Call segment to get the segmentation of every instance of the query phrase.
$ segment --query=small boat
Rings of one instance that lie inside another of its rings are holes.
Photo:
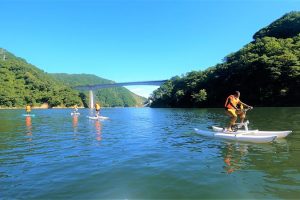
[[[196,128],[194,129],[196,133],[201,135],[211,137],[224,139],[229,140],[245,142],[260,143],[268,143],[273,141],[278,137],[275,135],[265,135],[267,136],[261,135],[255,135],[255,132],[257,131],[250,132],[252,131],[249,131],[246,133],[225,132],[218,132],[202,130]]]
[[[73,112],[72,111],[71,116],[77,116],[81,114],[78,112]]]

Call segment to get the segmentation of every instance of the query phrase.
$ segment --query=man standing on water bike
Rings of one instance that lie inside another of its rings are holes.
[[[246,116],[246,114],[243,110],[244,106],[248,108],[252,109],[253,107],[246,104],[240,101],[239,96],[240,98],[240,92],[236,90],[234,94],[229,96],[226,100],[225,105],[226,114],[231,118],[227,128],[227,131],[232,132],[232,127],[235,123],[237,119],[237,116],[239,116],[242,124]]]

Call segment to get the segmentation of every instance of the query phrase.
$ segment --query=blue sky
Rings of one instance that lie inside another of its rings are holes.
[[[132,1],[121,0],[103,1],[89,0],[85,1],[57,0],[0,0],[0,17],[1,21],[0,42],[0,47],[4,48],[47,72],[72,73],[83,73],[94,74],[104,78],[120,82],[168,79],[176,75],[180,75],[193,70],[202,70],[221,62],[226,55],[236,51],[251,41],[254,33],[288,12],[300,10],[300,0],[282,0],[236,1],[214,0],[210,1],[194,0],[152,0]],[[130,86],[130,89],[146,97],[155,87]]]

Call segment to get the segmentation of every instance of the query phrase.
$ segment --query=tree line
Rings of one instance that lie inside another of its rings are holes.
[[[236,90],[241,92],[241,98],[246,100],[249,104],[257,106],[300,106],[300,100],[300,12],[291,12],[282,17],[254,34],[252,42],[246,45],[240,50],[225,57],[222,63],[220,63],[203,71],[192,71],[180,77],[176,76],[172,78],[155,91],[150,98],[153,102],[151,107],[222,107],[226,97]]]
[[[23,59],[15,56],[4,49],[0,48],[0,107],[4,108],[15,107],[23,107],[29,104],[33,106],[39,106],[46,103],[51,107],[55,107],[59,106],[64,107],[69,107],[76,105],[87,107],[89,99],[87,92],[74,90],[71,86],[80,85],[84,85],[106,83],[112,83],[114,82],[93,75],[81,74],[83,75],[53,74],[49,74],[30,64]],[[134,94],[124,88],[116,88],[112,89],[108,89],[96,91],[96,100],[103,106],[118,106],[122,107],[127,106],[141,106],[145,99]]]

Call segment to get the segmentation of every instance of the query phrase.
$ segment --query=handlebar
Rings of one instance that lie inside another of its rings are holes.
[[[246,112],[249,110],[252,110],[253,108],[254,107],[249,107],[245,109],[240,109],[241,111]]]

